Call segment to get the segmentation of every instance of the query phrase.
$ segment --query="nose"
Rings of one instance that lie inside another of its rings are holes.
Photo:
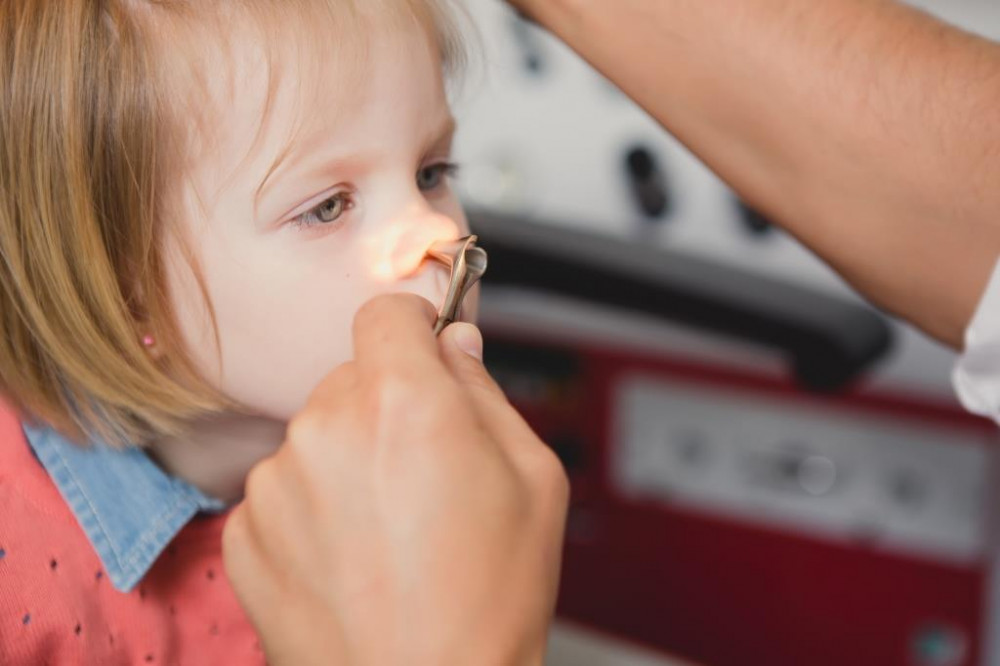
[[[365,263],[371,268],[373,278],[379,281],[390,282],[404,278],[415,272],[423,261],[430,246],[437,242],[457,239],[461,235],[458,223],[450,217],[434,211],[415,211],[400,216],[387,224],[384,230],[376,235],[368,245],[370,255]]]

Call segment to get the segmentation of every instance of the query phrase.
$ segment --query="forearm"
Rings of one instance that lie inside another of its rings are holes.
[[[888,0],[520,0],[516,3],[558,35],[636,100],[749,201],[819,254],[876,303],[910,320],[937,337],[957,346],[1000,249],[1000,46],[947,27],[921,13]]]

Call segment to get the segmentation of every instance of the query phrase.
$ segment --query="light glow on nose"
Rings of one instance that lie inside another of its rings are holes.
[[[459,238],[459,228],[455,222],[446,216],[434,213],[425,213],[416,215],[403,215],[387,224],[383,229],[367,238],[362,245],[364,256],[364,265],[368,267],[371,278],[377,282],[389,283],[408,277],[417,271],[423,262],[431,245],[440,241],[453,240]]]

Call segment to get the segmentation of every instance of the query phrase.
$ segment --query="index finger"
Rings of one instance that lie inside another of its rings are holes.
[[[427,300],[417,295],[400,293],[378,296],[367,303],[356,313],[353,329],[354,359],[361,375],[392,373],[420,373],[445,372],[433,328],[437,315],[434,306]]]

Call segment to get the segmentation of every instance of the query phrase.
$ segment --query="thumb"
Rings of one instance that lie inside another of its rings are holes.
[[[458,322],[447,327],[442,333],[440,337],[442,344],[445,348],[452,347],[451,351],[458,350],[481,362],[483,358],[483,340],[481,332],[475,325],[462,322]]]
[[[478,328],[471,324],[459,322],[447,327],[439,336],[439,345],[443,360],[453,376],[467,389],[494,399],[499,398],[506,402],[506,398],[499,387],[489,374],[482,362],[483,352],[483,338]]]
[[[481,360],[483,344],[481,333],[474,325],[466,323],[456,323],[447,327],[438,338],[441,357],[450,373],[454,377],[470,400],[487,431],[513,458],[534,467],[540,453],[544,451],[552,455],[507,398],[500,387],[490,375]]]

